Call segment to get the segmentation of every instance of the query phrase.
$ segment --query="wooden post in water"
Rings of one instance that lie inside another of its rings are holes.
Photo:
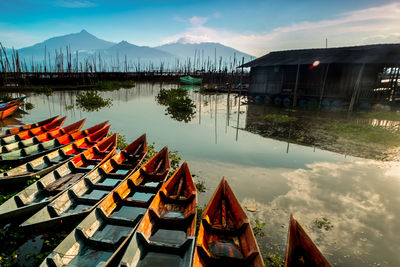
[[[244,57],[242,57],[241,73],[240,80],[239,94],[238,99],[238,105],[237,120],[236,137],[236,142],[238,139],[238,135],[239,123],[240,109],[240,105],[241,91],[243,86],[242,81],[243,83],[243,69],[244,61]]]
[[[298,82],[299,78],[300,64],[300,59],[297,67],[297,71],[295,85],[293,96],[293,108],[296,107],[297,103],[297,94]]]
[[[349,107],[348,112],[352,112],[354,107],[355,101],[357,97],[359,91],[361,80],[365,65],[365,62],[361,67],[355,84],[352,96]]]

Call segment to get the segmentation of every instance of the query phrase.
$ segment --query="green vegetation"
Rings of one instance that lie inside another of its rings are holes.
[[[388,129],[381,127],[377,126],[365,125],[349,123],[345,123],[341,124],[335,124],[327,126],[327,130],[332,131],[338,135],[343,138],[355,140],[364,142],[371,143],[396,146],[400,144],[400,133],[396,132],[393,132]]]
[[[99,81],[94,84],[94,87],[99,90],[108,90],[112,91],[114,90],[118,90],[122,88],[126,88],[127,89],[135,87],[135,83],[133,81],[129,81]]]
[[[196,233],[198,233],[202,217],[202,215],[206,207],[205,205],[202,207],[198,205],[196,205],[197,212],[196,217]]]
[[[24,104],[26,110],[32,110],[34,108],[34,104],[33,104],[29,102],[28,102]]]
[[[44,95],[49,96],[53,94],[53,90],[52,88],[48,86],[46,86],[42,87],[34,88],[33,91],[35,94],[46,94]]]
[[[121,150],[125,149],[128,145],[127,140],[126,142],[126,137],[124,135],[118,134],[117,139],[117,147],[120,151]],[[114,134],[114,132],[110,131],[107,136],[108,137]]]
[[[264,262],[266,267],[283,267],[284,265],[284,261],[281,257],[280,254],[275,253],[273,254],[267,253],[264,257]]]
[[[177,89],[173,89],[167,90],[162,88],[159,93],[156,97],[157,102],[162,105],[167,106],[166,110],[166,114],[168,114],[174,119],[178,121],[182,121],[189,122],[194,116],[196,112],[195,110],[196,106],[192,100],[188,96],[188,91],[181,88]]]
[[[296,117],[292,117],[287,115],[271,114],[270,114],[263,117],[267,120],[269,120],[278,123],[284,123],[294,121],[298,120],[297,119]]]
[[[195,185],[197,190],[198,191],[202,193],[204,193],[206,190],[205,182],[206,181],[200,180],[196,182],[195,181]]]
[[[261,222],[256,219],[254,222],[256,224],[252,227],[255,237],[261,237],[265,236],[264,230],[266,225],[266,223],[265,222]]]
[[[12,99],[12,97],[8,95],[2,95],[4,96],[0,96],[0,101],[5,101],[6,102]]]
[[[74,105],[66,105],[65,108],[66,110],[70,110],[74,109]]]
[[[85,111],[91,112],[100,110],[101,108],[106,107],[110,107],[112,104],[112,99],[106,99],[101,96],[97,91],[88,91],[84,93],[82,93],[77,95],[76,102],[77,106],[81,108]]]
[[[314,222],[316,226],[320,229],[324,228],[327,231],[331,230],[334,226],[333,225],[328,219],[324,217],[325,218],[320,219],[316,219]]]
[[[362,117],[367,118],[385,120],[400,121],[400,113],[399,111],[395,112],[391,111],[393,112],[385,111],[387,112],[381,111],[383,112],[367,112],[359,113]]]

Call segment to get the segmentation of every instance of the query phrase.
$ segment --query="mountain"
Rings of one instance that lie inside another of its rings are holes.
[[[243,56],[246,60],[254,57],[230,47],[223,45],[219,43],[208,42],[198,43],[188,43],[176,42],[155,47],[155,48],[163,51],[168,52],[182,58],[192,57],[192,59],[195,55],[206,62],[209,57],[211,61],[215,61],[215,54],[218,61],[221,56],[224,59],[233,61],[234,55],[236,58],[236,60],[240,60]]]
[[[60,50],[61,48],[64,52],[66,50],[66,46],[70,46],[72,52],[79,51],[92,51],[102,49],[106,49],[116,44],[115,43],[107,41],[100,39],[84,30],[80,32],[51,38],[40,43],[36,44],[32,46],[19,49],[19,53],[24,56],[43,56],[46,46],[47,51],[53,54],[55,50]]]
[[[149,59],[172,58],[175,56],[168,52],[146,46],[139,46],[129,43],[126,41],[121,41],[121,42],[103,51],[104,55],[117,55],[117,54],[121,57],[126,57],[131,59],[133,58]]]

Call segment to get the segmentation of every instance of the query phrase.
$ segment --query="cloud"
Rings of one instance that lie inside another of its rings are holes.
[[[334,19],[315,21],[304,21],[286,26],[276,28],[272,30],[259,33],[240,33],[229,31],[225,29],[212,28],[205,25],[208,19],[197,17],[193,17],[189,20],[191,24],[185,31],[179,34],[165,38],[163,43],[173,42],[179,40],[184,40],[192,42],[219,42],[224,44],[254,55],[260,56],[270,51],[288,49],[321,47],[325,47],[325,38],[328,38],[328,46],[335,46],[358,45],[383,42],[400,42],[400,3],[392,3],[384,5],[343,13]]]
[[[85,8],[92,7],[96,6],[96,4],[90,1],[84,0],[78,1],[80,0],[74,1],[62,0],[64,1],[60,1],[56,4],[59,6],[69,8]]]

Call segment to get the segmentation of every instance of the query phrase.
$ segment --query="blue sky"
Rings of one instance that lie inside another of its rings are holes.
[[[382,42],[400,42],[400,2],[385,0],[335,0],[294,0],[278,1],[274,0],[232,1],[179,1],[136,1],[118,0],[112,1],[100,0],[59,0],[55,1],[19,0],[8,1],[0,0],[0,40],[7,48],[12,46],[19,48],[37,43],[51,37],[76,32],[84,29],[100,38],[116,42],[126,40],[134,44],[154,46],[179,40],[186,42],[215,41],[228,45],[248,53],[258,56],[272,50],[317,47],[324,46],[326,37],[330,46],[352,45]]]

